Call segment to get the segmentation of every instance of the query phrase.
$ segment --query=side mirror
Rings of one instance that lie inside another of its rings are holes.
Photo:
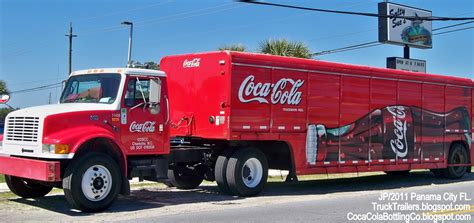
[[[151,79],[150,81],[149,98],[149,102],[152,104],[159,104],[161,99],[161,80],[159,79]]]
[[[149,95],[150,113],[153,114],[158,114],[160,110],[160,109],[159,105],[161,100],[161,80],[159,79],[152,79],[150,80]]]
[[[4,95],[0,95],[0,104],[5,104],[9,101],[10,97],[8,94],[2,94]]]

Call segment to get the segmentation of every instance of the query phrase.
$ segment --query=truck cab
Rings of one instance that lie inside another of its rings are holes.
[[[2,142],[0,149],[0,173],[6,175],[6,181],[11,191],[22,197],[40,197],[46,195],[54,187],[63,188],[67,199],[75,208],[87,211],[100,211],[111,205],[119,193],[126,194],[129,190],[128,178],[137,177],[153,180],[166,179],[168,167],[167,156],[169,152],[169,134],[167,126],[169,115],[165,72],[142,69],[120,68],[110,68],[108,69],[92,69],[73,72],[66,82],[59,103],[22,109],[10,113],[6,118],[4,131],[0,138]]]

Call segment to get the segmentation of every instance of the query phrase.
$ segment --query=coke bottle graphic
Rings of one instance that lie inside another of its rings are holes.
[[[401,106],[397,105],[374,110],[368,114],[352,123],[338,128],[326,128],[323,124],[310,125],[308,129],[306,158],[308,163],[313,164],[317,161],[367,160],[386,159],[400,159],[421,158],[422,148],[424,157],[430,156],[439,157],[443,155],[443,146],[449,145],[448,138],[443,136],[450,130],[458,130],[457,132],[465,134],[467,139],[470,129],[469,113],[466,107],[458,107],[446,113],[440,113],[424,110],[418,107]]]

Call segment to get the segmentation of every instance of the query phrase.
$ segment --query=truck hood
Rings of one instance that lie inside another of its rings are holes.
[[[90,111],[111,110],[115,110],[114,105],[110,104],[83,103],[66,103],[62,104],[56,104],[37,106],[18,110],[10,113],[8,116],[35,117],[44,118],[50,115],[57,114],[72,112],[85,111]]]

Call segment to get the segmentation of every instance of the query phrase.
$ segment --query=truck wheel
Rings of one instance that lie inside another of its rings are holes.
[[[248,148],[246,149],[239,150],[230,156],[227,166],[226,177],[229,188],[235,195],[247,197],[256,195],[262,191],[266,183],[268,175],[268,165],[267,160],[265,156],[261,151],[257,149]]]
[[[402,170],[400,171],[384,171],[387,175],[394,176],[408,176],[410,171],[411,170]]]
[[[168,177],[170,180],[171,185],[172,185],[179,189],[193,189],[198,187],[202,182],[204,178],[202,174],[197,171],[186,168],[188,167],[183,167],[179,166],[174,169],[169,169],[168,172]]]
[[[97,212],[108,208],[115,201],[118,196],[122,182],[121,183],[120,169],[116,162],[108,156],[100,153],[90,153],[74,161],[66,168],[63,183],[64,193],[67,200],[74,208],[88,212]]]
[[[449,153],[448,160],[448,165],[451,164],[466,164],[470,161],[467,160],[469,159],[465,147],[460,144],[454,144]],[[440,170],[443,175],[443,176],[449,179],[458,179],[462,177],[467,171],[467,166],[448,166],[447,168]]]
[[[34,181],[34,180],[17,177],[8,175],[5,175],[5,181],[10,190],[15,194],[23,198],[37,198],[42,197],[49,193],[52,189],[52,187],[50,186],[43,185]]]
[[[215,179],[220,190],[222,192],[226,194],[232,195],[232,191],[229,188],[226,177],[226,173],[228,162],[229,159],[233,152],[233,149],[225,149],[217,158],[214,170],[215,170]]]

